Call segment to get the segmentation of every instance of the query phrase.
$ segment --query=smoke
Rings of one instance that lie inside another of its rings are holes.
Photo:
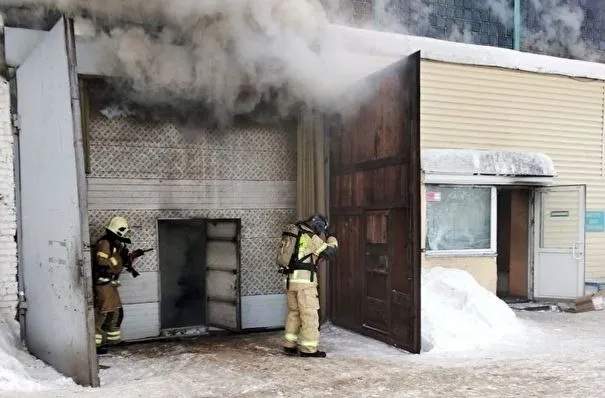
[[[587,1],[581,2],[577,0],[530,0],[521,4],[526,5],[524,12],[525,18],[522,24],[521,31],[522,40],[524,49],[534,52],[563,57],[568,57],[590,61],[599,61],[603,59],[603,54],[596,44],[584,38],[583,29],[588,21],[587,16],[582,4],[598,14],[605,10],[605,4],[601,1]],[[512,22],[512,5],[510,0],[487,0],[486,5],[501,23],[510,26]]]
[[[407,2],[403,2],[390,0],[374,0],[374,24],[378,26],[381,30],[392,32],[421,36],[429,34],[428,28],[430,27],[430,17],[433,13],[433,6],[422,0],[411,0]]]
[[[465,43],[475,43],[475,38],[471,30],[470,24],[466,23],[463,28],[458,27],[458,25],[454,24],[450,35],[447,40],[450,41]]]
[[[338,69],[352,66],[343,64],[324,32],[328,23],[327,16],[318,0],[13,0],[0,0],[2,6],[20,6],[35,5],[58,10],[69,16],[87,20],[94,24],[93,30],[114,57],[104,61],[113,74],[121,79],[112,82],[128,99],[140,105],[170,107],[176,110],[210,109],[217,122],[227,123],[235,116],[252,112],[260,107],[268,106],[284,118],[290,115],[303,103],[318,108],[329,108],[333,100],[350,82]]]
[[[585,12],[579,5],[559,0],[531,0],[531,4],[534,8],[537,15],[541,29],[528,30],[525,35],[525,39],[529,48],[559,56],[568,56],[575,58],[592,61],[598,60],[599,56],[596,47],[591,43],[583,39],[582,34],[582,29],[585,19]]]
[[[77,19],[79,33],[95,37],[108,49],[105,69],[113,72],[112,87],[122,98],[147,108],[176,113],[209,116],[222,125],[237,116],[249,114],[276,114],[284,119],[295,113],[300,105],[328,111],[343,103],[335,100],[352,82],[351,77],[364,68],[342,55],[345,49],[327,36],[328,15],[318,0],[0,0],[0,5],[9,19],[38,20],[46,9],[57,10]],[[450,3],[431,0],[395,0],[349,1],[325,0],[332,21],[381,30],[477,44],[474,10],[458,7],[451,17],[442,10],[453,10]],[[582,39],[582,30],[587,17],[576,0],[526,0],[535,12],[530,13],[536,20],[523,27],[524,44],[532,51],[596,61],[600,54],[593,45]],[[478,2],[492,21],[497,20],[510,30],[513,17],[512,0],[487,0]],[[6,7],[39,6],[32,10],[11,9]]]

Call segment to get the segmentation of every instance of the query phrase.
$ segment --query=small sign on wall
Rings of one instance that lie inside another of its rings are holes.
[[[565,218],[569,217],[569,211],[565,210],[557,210],[555,211],[551,211],[550,213],[550,217],[553,218]]]
[[[427,192],[427,201],[430,202],[440,202],[441,200],[441,192]]]
[[[605,232],[605,211],[586,211],[585,216],[585,232]]]

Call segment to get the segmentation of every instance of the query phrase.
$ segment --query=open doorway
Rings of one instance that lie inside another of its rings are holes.
[[[497,221],[498,228],[497,241],[497,295],[504,299],[528,299],[529,247],[530,189],[526,187],[503,187],[498,189],[498,198]]]
[[[229,330],[239,330],[241,326],[239,281],[240,269],[240,238],[241,222],[237,219],[210,220],[206,219],[160,219],[158,223],[158,236],[160,283],[160,327],[162,335],[183,334],[193,330],[197,334],[201,331],[206,331],[211,327]]]
[[[206,232],[206,220],[158,220],[158,229],[160,284],[160,326],[162,330],[206,326]]]

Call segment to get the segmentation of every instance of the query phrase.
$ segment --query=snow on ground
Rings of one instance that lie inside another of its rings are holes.
[[[77,396],[166,397],[262,397],[274,396],[295,397],[470,397],[600,397],[605,386],[605,334],[602,330],[605,319],[605,311],[576,314],[545,312],[512,312],[491,294],[482,289],[463,271],[433,269],[423,274],[423,339],[432,344],[433,349],[420,355],[413,355],[330,325],[322,328],[322,346],[329,354],[327,359],[290,358],[283,355],[279,347],[281,332],[137,344],[117,348],[113,357],[100,357],[100,364],[110,368],[101,370],[102,387],[98,389],[77,387],[48,370],[44,381],[32,372],[41,366],[14,346],[14,333],[0,348],[18,362],[0,356],[0,375],[14,367],[14,383],[0,385],[0,397],[73,397]]]
[[[492,293],[480,285],[468,272],[458,269],[436,267],[422,270],[421,303],[421,315],[422,347],[423,351],[428,352],[466,351],[489,345],[520,333],[521,326],[511,308]]]
[[[74,385],[71,379],[65,378],[42,362],[32,357],[21,347],[19,339],[19,328],[18,323],[11,319],[5,318],[0,320],[0,392],[5,390],[20,391],[37,391],[49,388]]]

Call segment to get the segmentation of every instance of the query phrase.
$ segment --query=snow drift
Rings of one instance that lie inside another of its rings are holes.
[[[21,349],[19,338],[18,326],[16,322],[7,318],[0,318],[0,392],[5,391],[39,391],[58,386],[62,386],[75,385],[72,381],[60,375],[50,367],[29,355],[25,350]]]
[[[521,325],[514,312],[509,306],[495,295],[480,285],[468,272],[458,269],[436,267],[422,270],[421,295],[421,319],[422,351],[430,353],[474,350],[483,348],[500,341],[505,337],[521,332]]]

